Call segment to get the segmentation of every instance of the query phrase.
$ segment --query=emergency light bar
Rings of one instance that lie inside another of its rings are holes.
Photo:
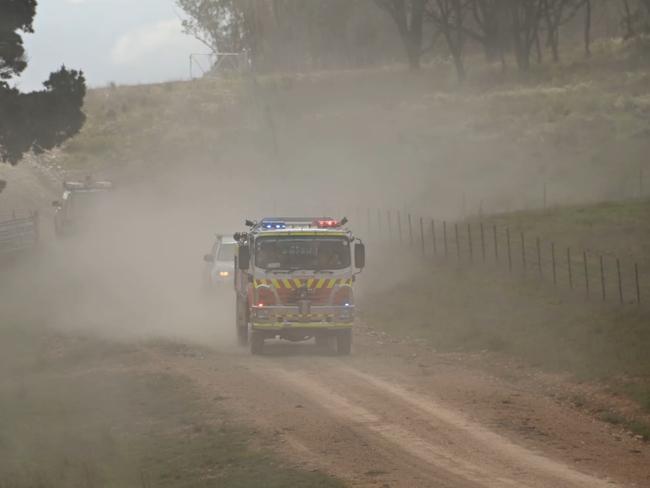
[[[317,220],[313,222],[313,226],[314,225],[319,228],[333,228],[340,227],[341,223],[337,220],[331,219],[327,219],[325,220]]]
[[[261,223],[261,227],[264,229],[286,229],[287,225],[284,221],[268,220],[264,219]]]
[[[108,181],[94,181],[90,182],[70,181],[65,181],[63,184],[65,190],[71,191],[78,190],[108,190],[113,188],[112,182]]]

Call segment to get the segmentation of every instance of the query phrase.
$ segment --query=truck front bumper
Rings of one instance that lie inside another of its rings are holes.
[[[354,322],[355,308],[352,304],[351,306],[313,306],[301,309],[297,306],[274,306],[252,307],[251,321],[253,329],[268,330],[307,329],[311,330],[318,329],[325,329],[329,330],[351,328]]]

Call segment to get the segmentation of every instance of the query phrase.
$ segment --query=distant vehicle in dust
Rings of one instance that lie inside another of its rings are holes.
[[[88,177],[83,181],[66,181],[62,184],[64,190],[61,199],[53,202],[52,205],[55,209],[54,224],[57,237],[73,235],[89,227],[95,218],[97,210],[105,201],[108,194],[114,187],[111,181],[96,181]]]
[[[315,338],[317,344],[326,345],[335,341],[338,355],[347,355],[351,353],[353,323],[355,318],[355,304],[353,290],[356,277],[365,266],[365,247],[362,241],[346,228],[347,219],[337,220],[330,218],[265,218],[258,222],[247,221],[248,232],[234,234],[238,244],[235,279],[236,303],[236,325],[239,342],[244,345],[250,340],[251,354],[262,354],[265,339],[279,338],[296,342]]]
[[[234,273],[234,260],[237,244],[234,238],[216,234],[216,238],[210,252],[203,257],[206,264],[204,270],[203,279],[204,289],[209,290],[231,287]]]

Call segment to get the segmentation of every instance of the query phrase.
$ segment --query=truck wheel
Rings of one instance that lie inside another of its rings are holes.
[[[248,345],[249,334],[248,333],[248,327],[242,327],[238,326],[237,329],[237,335],[238,343],[240,346],[244,346]]]
[[[351,353],[352,337],[352,330],[350,329],[340,331],[337,335],[337,355],[348,355]]]
[[[318,347],[328,347],[330,344],[330,337],[326,335],[316,335],[315,338],[315,342]]]
[[[264,335],[259,331],[253,330],[251,335],[250,348],[252,355],[260,355],[263,353],[264,343]]]
[[[236,324],[237,336],[238,342],[240,346],[246,346],[248,343],[248,319],[247,308],[243,302],[237,294],[236,305]]]

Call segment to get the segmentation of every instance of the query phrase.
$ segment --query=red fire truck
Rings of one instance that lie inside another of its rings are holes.
[[[243,345],[249,343],[252,354],[262,354],[265,339],[279,338],[291,341],[303,341],[315,338],[317,344],[326,345],[335,339],[338,355],[350,354],[355,308],[353,289],[356,277],[365,266],[365,248],[363,242],[345,227],[347,219],[337,220],[330,218],[265,218],[259,221],[245,221],[250,230],[234,235],[238,244],[235,278],[236,302],[236,323],[239,342]]]

